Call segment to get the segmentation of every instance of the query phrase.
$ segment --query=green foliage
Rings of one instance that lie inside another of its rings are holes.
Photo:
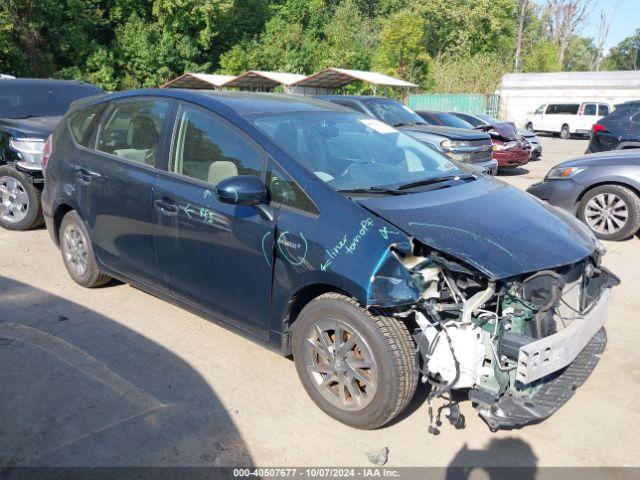
[[[626,38],[610,49],[608,56],[604,59],[603,66],[604,69],[615,70],[636,70],[640,69],[640,28],[636,30],[634,35]]]
[[[544,41],[535,45],[528,55],[524,57],[523,66],[523,72],[551,72],[560,71],[562,68],[559,58],[559,51],[557,46],[551,41]]]
[[[376,69],[384,73],[411,81],[420,84],[424,84],[428,77],[431,60],[426,48],[425,39],[425,26],[424,17],[409,9],[399,11],[389,16],[384,23],[380,35],[380,43],[376,52],[374,62]]]
[[[463,59],[457,59],[448,57],[436,59],[433,66],[433,82],[432,91],[440,93],[466,93],[493,94],[498,87],[502,76],[510,71],[511,67],[510,59],[506,59],[492,54],[480,53]]]
[[[186,71],[224,72],[237,75],[248,69],[264,69],[308,74],[328,66],[377,71],[405,78],[427,89],[444,92],[492,92],[501,75],[513,66],[519,0],[273,0],[3,0],[0,4],[0,72],[16,75],[83,79],[97,84],[108,90],[155,86]],[[539,2],[529,1],[525,12],[521,54],[524,71],[588,70],[593,62],[593,43],[588,38],[572,37],[561,66],[558,61],[558,50],[553,44],[549,27],[549,10]],[[602,63],[602,68],[619,69],[639,68],[640,30],[612,49]],[[368,87],[355,84],[348,91],[364,91]]]

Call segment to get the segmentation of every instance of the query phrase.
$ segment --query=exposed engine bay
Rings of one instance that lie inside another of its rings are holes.
[[[607,341],[603,326],[611,288],[619,283],[618,278],[599,264],[604,248],[580,262],[554,269],[524,274],[509,279],[492,280],[461,262],[414,241],[411,253],[392,248],[392,253],[409,272],[420,292],[420,299],[408,308],[393,313],[414,325],[414,338],[417,348],[417,360],[423,381],[432,385],[428,401],[430,414],[429,431],[437,435],[442,412],[456,428],[464,427],[464,420],[452,395],[452,390],[466,390],[475,408],[492,430],[517,427],[544,419],[559,409],[592,371]],[[437,397],[448,402],[434,414],[432,403]]]

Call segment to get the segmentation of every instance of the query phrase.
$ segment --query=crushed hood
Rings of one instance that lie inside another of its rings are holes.
[[[493,280],[565,265],[579,261],[591,254],[595,248],[594,239],[586,227],[573,217],[501,181],[486,177],[482,177],[472,182],[441,189],[398,196],[383,196],[355,199],[360,205],[386,220],[427,246],[448,254],[476,268]]]

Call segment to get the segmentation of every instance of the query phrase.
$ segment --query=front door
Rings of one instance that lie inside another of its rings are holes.
[[[173,294],[218,317],[262,337],[267,337],[272,280],[272,248],[263,244],[263,239],[272,239],[276,221],[264,219],[255,207],[230,205],[218,201],[215,194],[215,185],[222,180],[237,175],[254,175],[263,178],[265,158],[260,149],[244,134],[213,112],[184,102],[177,112],[168,171],[160,173],[154,196],[156,208],[156,245],[159,282]]]
[[[162,155],[161,140],[173,101],[165,98],[138,98],[114,102],[104,114],[97,136],[94,166],[88,174],[92,190],[90,231],[96,254],[106,267],[132,280],[153,285],[156,280],[154,241],[153,192],[157,176],[156,163]]]

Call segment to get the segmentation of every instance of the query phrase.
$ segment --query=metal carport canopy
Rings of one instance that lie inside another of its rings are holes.
[[[266,89],[273,88],[279,85],[289,86],[301,80],[306,78],[306,75],[280,72],[274,72],[253,70],[249,70],[241,75],[236,77],[224,84],[224,87],[255,88],[262,88]]]
[[[196,89],[205,89],[220,88],[226,83],[236,78],[236,76],[232,75],[207,74],[199,73],[192,73],[188,72],[163,84],[160,88],[173,88]]]
[[[363,81],[374,85],[407,88],[417,87],[416,84],[375,72],[352,70],[337,68],[328,68],[311,75],[296,82],[291,86],[300,87],[309,87],[335,89],[343,87],[355,81]]]

